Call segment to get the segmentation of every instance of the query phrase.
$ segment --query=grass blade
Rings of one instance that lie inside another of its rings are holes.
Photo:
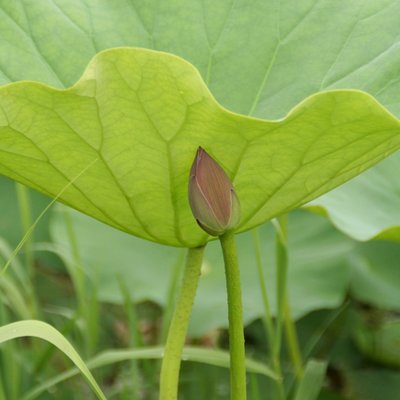
[[[87,361],[87,366],[92,369],[101,367],[124,361],[136,359],[161,359],[164,354],[164,346],[157,346],[137,349],[115,350],[108,350]],[[227,351],[210,349],[192,346],[188,346],[183,348],[182,359],[185,361],[197,362],[225,368],[230,368],[229,354]],[[21,400],[31,400],[35,399],[44,392],[57,384],[78,374],[80,370],[73,368],[46,381],[36,387],[22,397]],[[276,376],[269,367],[257,361],[250,359],[246,359],[246,368],[247,372],[252,373],[259,374],[267,377],[276,380]]]
[[[7,341],[17,338],[26,337],[37,337],[51,343],[64,353],[74,363],[90,384],[98,399],[107,400],[85,363],[70,343],[63,335],[50,325],[41,321],[31,320],[26,320],[8,324],[0,328],[0,344]]]
[[[294,400],[316,400],[318,396],[322,386],[324,379],[326,371],[327,365],[327,361],[322,361],[311,359],[307,363],[303,377],[299,384]]]

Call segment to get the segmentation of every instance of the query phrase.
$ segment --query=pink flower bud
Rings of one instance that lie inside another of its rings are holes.
[[[240,203],[230,180],[224,171],[214,159],[209,156],[205,150],[199,147],[191,169],[189,181],[189,201],[193,214],[201,228],[211,235],[216,236],[221,235],[227,231],[235,228],[240,219]]]

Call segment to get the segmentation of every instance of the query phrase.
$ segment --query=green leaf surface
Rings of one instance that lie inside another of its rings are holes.
[[[108,228],[104,225],[77,212],[72,212],[71,218],[85,272],[96,283],[99,299],[106,302],[119,303],[123,302],[117,277],[122,277],[129,288],[134,302],[150,300],[163,306],[167,304],[168,295],[167,290],[176,261],[181,255],[181,250],[170,247],[157,245]],[[343,302],[350,279],[350,264],[346,258],[355,246],[354,242],[338,232],[323,218],[301,211],[297,211],[289,216],[289,289],[290,301],[293,317],[298,318],[313,310],[337,307]],[[207,246],[202,271],[202,275],[196,297],[190,327],[190,335],[198,337],[215,328],[228,326],[224,268],[219,243],[213,242]],[[245,324],[263,315],[264,311],[256,264],[253,237],[251,233],[237,234],[237,241],[241,273]],[[260,227],[263,264],[265,269],[266,283],[270,296],[272,310],[275,311],[276,285],[276,273],[274,255],[274,230],[270,224]],[[65,226],[62,212],[55,212],[52,217],[50,231],[58,252],[67,263],[73,260],[71,247]]]
[[[0,87],[0,173],[54,197],[82,171],[89,169],[60,196],[61,201],[112,226],[140,237],[169,245],[191,247],[204,243],[207,239],[192,217],[187,198],[188,172],[197,148],[200,144],[219,161],[233,180],[242,208],[240,231],[256,226],[277,215],[299,206],[350,179],[400,147],[400,123],[367,94],[355,91],[334,91],[315,95],[305,100],[280,121],[263,121],[231,113],[218,105],[194,68],[182,59],[168,54],[148,50],[123,48],[105,51],[95,57],[78,83],[68,90],[56,90],[38,83],[22,82]]]
[[[355,88],[365,90],[374,95],[396,115],[400,115],[398,64],[399,54],[397,16],[400,12],[400,4],[395,0],[356,0],[349,2],[320,2],[313,0],[282,0],[278,2],[272,0],[236,1],[186,0],[112,1],[92,0],[85,2],[77,0],[34,1],[24,0],[17,2],[0,0],[0,39],[0,84],[24,79],[41,81],[59,87],[67,87],[75,83],[94,54],[109,47],[126,46],[144,47],[170,52],[182,57],[196,66],[218,100],[225,106],[244,114],[251,112],[261,118],[281,118],[303,98],[317,91],[334,88]]]
[[[36,337],[44,340],[54,345],[68,357],[76,366],[90,384],[98,399],[105,400],[107,399],[96,382],[89,369],[76,351],[64,336],[49,324],[40,321],[32,320],[25,320],[8,324],[4,326],[0,327],[0,344],[7,341],[23,337]]]
[[[336,227],[350,236],[358,240],[364,241],[372,239],[387,239],[400,241],[400,181],[397,176],[400,169],[400,154],[395,154],[382,162],[372,169],[360,175],[350,182],[311,202],[307,207],[314,208],[323,208],[323,210]]]
[[[400,3],[394,0],[355,1],[334,3],[309,0],[294,1],[256,0],[251,2],[224,0],[216,2],[208,0],[132,1],[118,0],[111,2],[92,0],[85,2],[78,0],[35,1],[23,0],[16,2],[0,0],[0,84],[26,79],[44,82],[57,87],[68,87],[77,81],[89,61],[98,51],[117,46],[137,46],[166,51],[179,55],[194,64],[219,102],[234,111],[266,118],[281,118],[304,97],[321,90],[336,88],[353,88],[365,90],[374,96],[395,115],[400,116],[398,64],[400,59],[397,16],[400,12]],[[366,213],[363,219],[366,225],[383,226],[373,213]],[[359,198],[376,197],[364,188]],[[380,190],[390,190],[391,195],[396,197],[396,192],[384,184]],[[349,183],[349,196],[355,193]],[[356,226],[352,235],[359,234]]]

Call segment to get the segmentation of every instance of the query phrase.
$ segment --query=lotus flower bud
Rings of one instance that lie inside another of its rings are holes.
[[[238,224],[240,217],[240,203],[230,180],[224,171],[214,159],[209,156],[205,150],[199,147],[191,169],[189,181],[189,201],[193,214],[201,228],[211,235],[218,236],[233,228]]]

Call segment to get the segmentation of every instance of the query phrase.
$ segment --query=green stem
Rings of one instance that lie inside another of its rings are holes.
[[[160,389],[159,400],[177,400],[178,391],[179,375],[181,361],[181,357],[193,304],[199,280],[204,251],[204,247],[192,248],[188,249],[184,274],[173,317],[170,325],[161,368],[160,381]]]
[[[31,207],[30,206],[28,190],[23,184],[16,183],[16,189],[21,221],[23,233],[27,232],[32,223]],[[25,255],[26,265],[28,269],[30,278],[32,279],[34,274],[33,259],[32,240],[32,236],[26,240],[24,244],[25,250]]]
[[[287,340],[289,355],[294,366],[296,379],[300,380],[303,374],[303,365],[295,325],[291,317],[287,289],[288,258],[287,229],[287,214],[277,218],[275,225],[276,233],[276,250],[277,272],[277,318],[276,335],[275,356],[280,356],[282,336],[282,330],[284,325]]]
[[[29,281],[30,282],[29,287],[25,287],[28,293],[32,315],[34,318],[37,314],[37,308],[36,299],[33,287],[31,283],[33,282],[35,272],[34,267],[33,244],[32,236],[28,236],[24,242],[25,256],[25,262],[28,273]],[[28,188],[21,184],[16,183],[16,190],[23,233],[24,234],[29,231],[32,224],[32,215],[30,203],[29,196]]]
[[[246,380],[245,357],[244,336],[240,279],[240,274],[235,240],[233,232],[228,232],[220,236],[221,244],[224,258],[228,301],[229,329],[230,357],[231,400],[246,400]]]
[[[286,296],[287,270],[288,266],[287,253],[287,247],[286,243],[287,237],[287,220],[285,215],[275,221],[276,237],[276,257],[277,279],[277,309],[276,320],[275,341],[273,347],[273,358],[275,366],[275,370],[280,372],[282,376],[280,362],[282,338],[282,332],[284,317],[284,308]],[[283,384],[278,386],[278,399],[281,400],[285,399],[285,394]]]
[[[87,291],[85,285],[85,276],[83,268],[83,263],[80,254],[78,242],[69,209],[63,206],[63,214],[66,231],[72,255],[72,263],[71,267],[68,272],[69,272],[73,281],[74,286],[77,293],[78,306],[82,317],[85,315],[85,309],[87,305],[87,296],[86,298]]]
[[[298,383],[301,381],[304,373],[302,358],[299,344],[295,324],[291,316],[288,300],[287,298],[285,309],[285,326],[286,340],[288,347],[289,354],[295,371],[295,376]]]
[[[130,334],[129,337],[129,347],[134,348],[141,348],[143,345],[139,329],[139,320],[136,309],[135,305],[132,300],[130,292],[126,282],[120,274],[117,278],[122,296]],[[130,368],[133,385],[135,389],[132,394],[133,398],[132,400],[135,400],[139,398],[138,394],[139,390],[140,382],[140,373],[139,364],[138,360],[131,360],[130,364]]]
[[[251,374],[251,389],[252,397],[251,395],[252,400],[259,400],[261,399],[259,387],[257,377],[257,375],[253,373],[254,374]]]
[[[283,400],[284,398],[284,391],[281,368],[279,351],[274,350],[277,343],[275,337],[274,326],[272,316],[270,309],[270,305],[267,288],[266,289],[265,278],[263,270],[261,252],[259,229],[255,228],[253,231],[253,240],[255,248],[256,261],[260,285],[264,306],[264,320],[268,343],[271,349],[271,364],[275,374],[280,378],[275,381],[278,399]]]
[[[260,241],[259,228],[252,229],[253,241],[255,249],[256,262],[259,280],[261,292],[262,297],[264,305],[264,320],[269,346],[273,345],[274,339],[274,329],[267,288],[266,289],[265,279],[262,262]]]
[[[77,297],[79,317],[84,321],[84,330],[81,331],[85,346],[86,355],[92,354],[97,344],[99,331],[98,330],[98,312],[96,296],[96,291],[91,287],[87,283],[84,269],[84,265],[80,253],[78,240],[75,231],[74,223],[70,211],[67,207],[63,207],[63,212],[66,231],[69,242],[72,255],[72,262],[70,266],[67,265],[68,271],[73,282]]]
[[[276,318],[277,322],[276,327],[276,337],[277,343],[275,349],[275,351],[280,353],[281,348],[282,332],[284,317],[284,310],[286,299],[287,273],[288,266],[287,253],[287,247],[286,242],[287,238],[286,229],[286,216],[278,218],[276,226],[276,252],[277,274],[277,314]]]

